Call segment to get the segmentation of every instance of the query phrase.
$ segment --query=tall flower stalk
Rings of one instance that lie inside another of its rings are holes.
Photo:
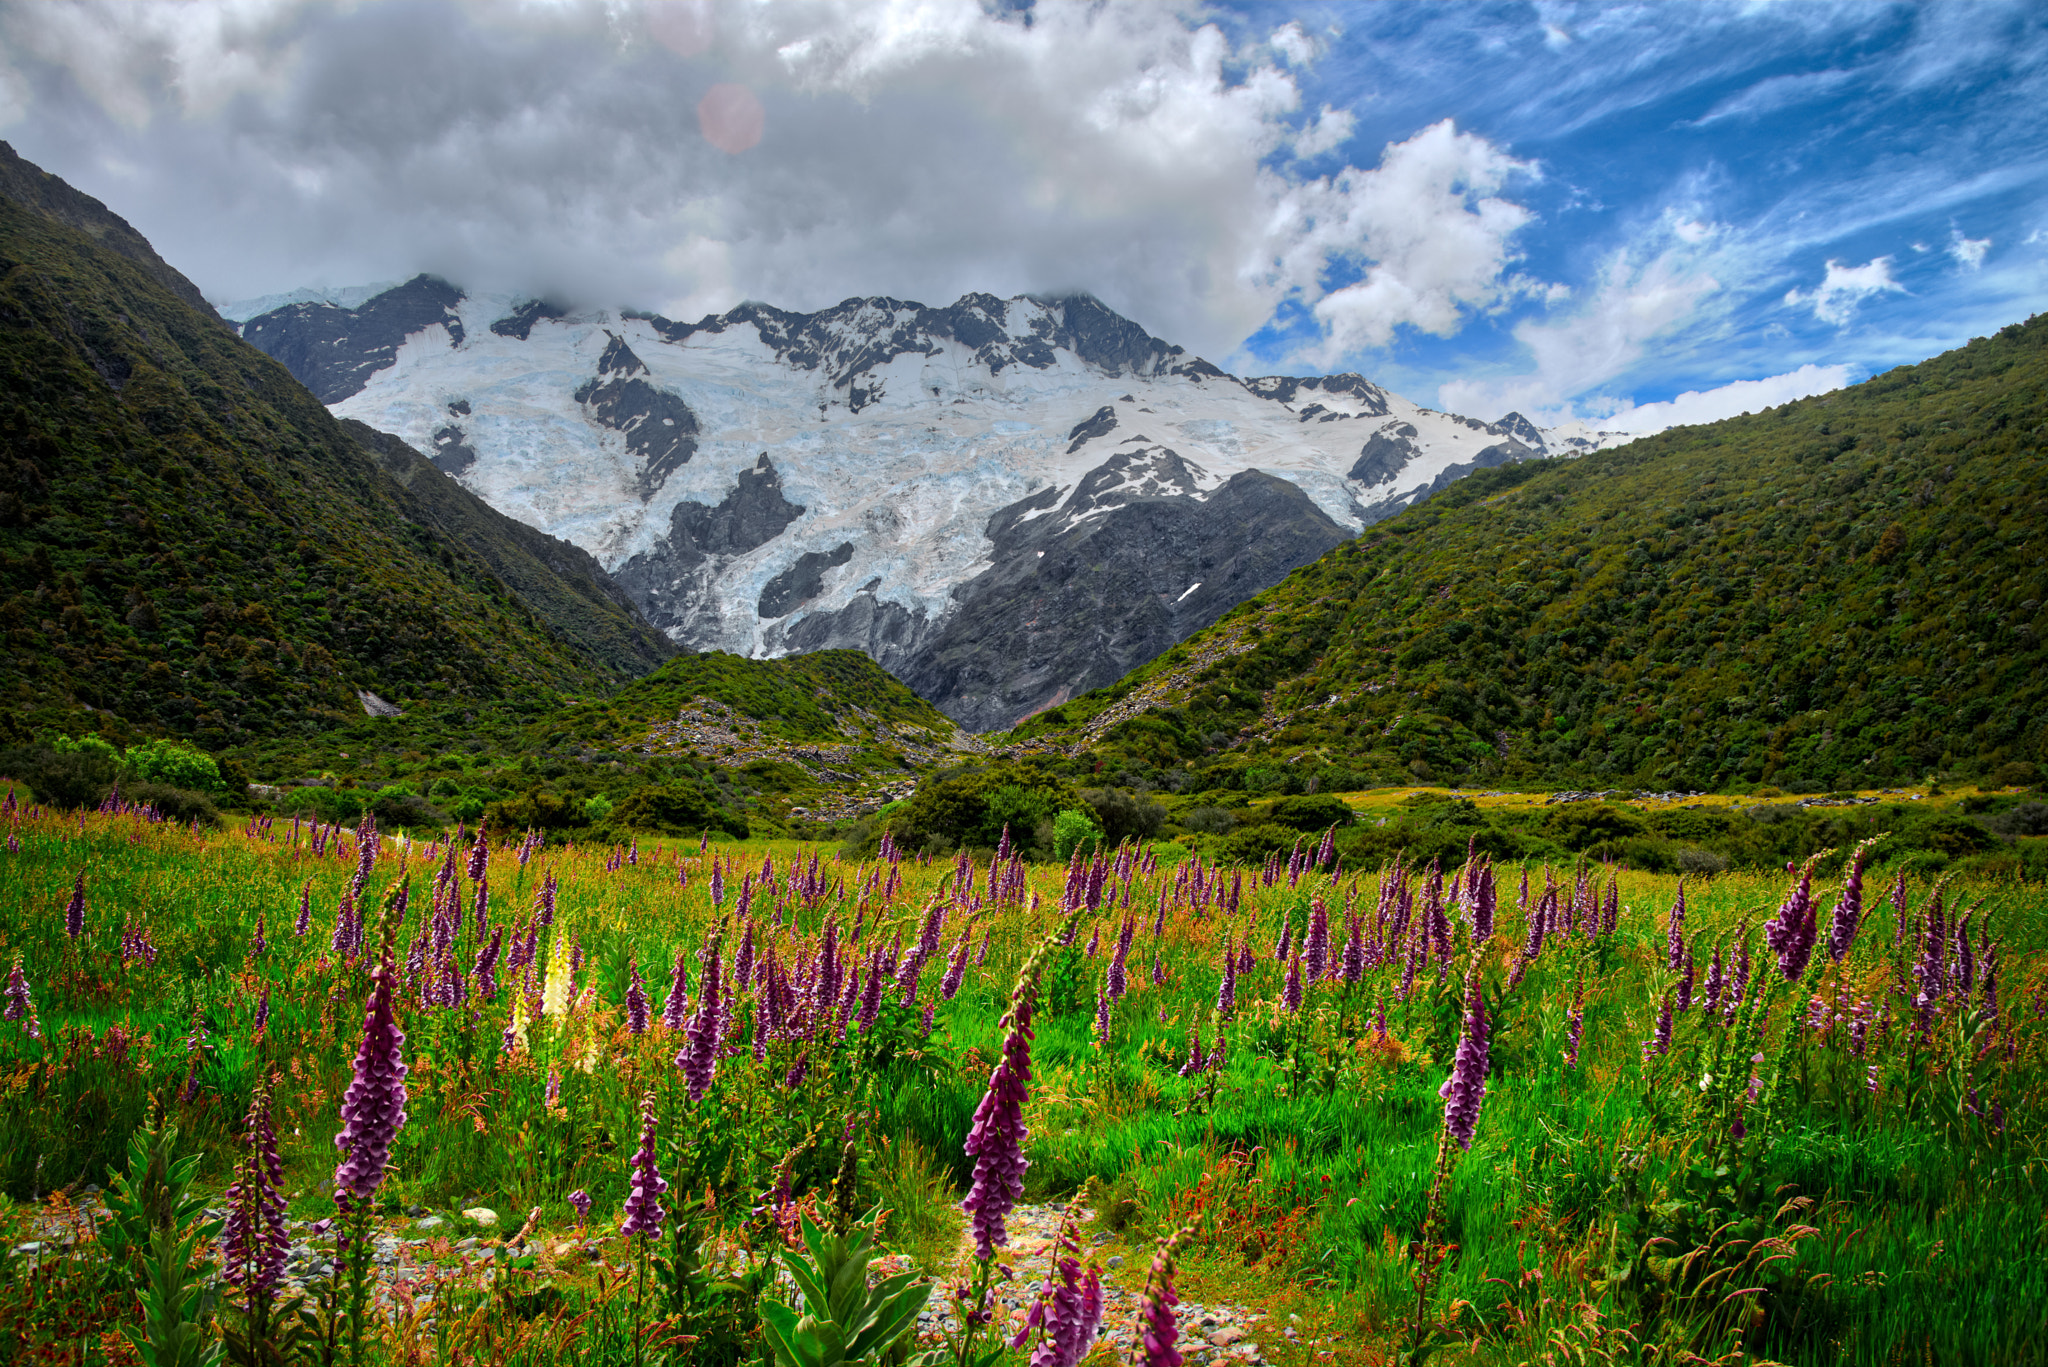
[[[1006,1031],[1002,1051],[963,1148],[975,1161],[971,1190],[962,1203],[973,1233],[977,1266],[970,1286],[960,1291],[962,1325],[955,1344],[958,1367],[983,1367],[972,1351],[980,1329],[993,1319],[991,1284],[996,1265],[996,1250],[1008,1243],[1007,1218],[1021,1198],[1027,1162],[1022,1150],[1029,1133],[1022,1116],[1032,1077],[1033,1021],[1045,962],[1064,934],[1070,938],[1072,917],[1060,931],[1039,946],[1019,971],[1008,1009],[999,1024]]]
[[[402,883],[386,894],[378,963],[374,970],[363,1035],[341,1109],[342,1128],[334,1140],[343,1157],[335,1172],[335,1199],[344,1229],[337,1252],[336,1277],[341,1275],[345,1255],[348,1278],[348,1342],[351,1362],[361,1364],[371,1251],[369,1235],[373,1200],[387,1173],[392,1143],[406,1122],[406,1068],[402,1055],[404,1036],[398,1026],[394,1002],[397,973],[395,942],[404,904]],[[329,1342],[334,1342],[335,1322],[330,1317]]]

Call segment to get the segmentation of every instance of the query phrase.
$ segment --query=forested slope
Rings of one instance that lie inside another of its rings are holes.
[[[2040,763],[2048,724],[2044,600],[2048,600],[2048,318],[2036,318],[1849,389],[1717,423],[1679,429],[1575,460],[1483,470],[1317,561],[1124,681],[1038,716],[1011,734],[1028,748],[1090,748],[1109,766],[1208,770],[1196,787],[1337,787],[1416,778],[1699,789],[1766,781],[1803,789],[1876,785],[1935,774],[1983,775]]]

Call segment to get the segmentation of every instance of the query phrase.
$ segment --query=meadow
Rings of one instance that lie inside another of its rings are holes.
[[[1679,880],[1598,864],[1344,868],[1313,838],[1256,868],[1210,868],[1173,843],[1084,852],[1066,868],[986,852],[853,860],[797,842],[668,841],[567,848],[508,831],[420,841],[272,818],[214,831],[127,812],[20,811],[0,808],[0,964],[10,968],[0,1039],[0,1179],[9,1250],[0,1292],[0,1362],[255,1362],[771,1362],[1024,1360],[970,1313],[1005,1265],[1044,1297],[1032,1363],[1208,1361],[1215,1350],[1172,1320],[1166,1259],[1180,1296],[1254,1303],[1300,1318],[1261,1348],[1269,1362],[2030,1362],[2048,1338],[2043,1038],[2048,891],[2024,883],[1971,884],[1887,868],[1883,841],[1779,872]],[[308,1319],[288,1316],[254,1230],[292,1219],[294,1238],[373,1240],[436,1214],[477,1236],[478,1274],[424,1308],[352,1282],[349,1246],[315,1264]],[[830,1351],[775,1273],[825,1263],[872,1287],[868,1337]],[[1092,1210],[1063,1264],[1007,1248],[996,1215],[1017,1197]],[[17,1251],[37,1232],[76,1218],[90,1183],[116,1210],[60,1259]],[[930,1305],[969,1312],[944,1342],[882,1332],[931,1280]],[[1146,1295],[1147,1324],[1085,1321],[1099,1277]],[[228,1234],[228,1279],[198,1199],[248,1213]],[[479,1206],[503,1216],[495,1231],[461,1217]],[[893,1256],[867,1270],[870,1235]]]

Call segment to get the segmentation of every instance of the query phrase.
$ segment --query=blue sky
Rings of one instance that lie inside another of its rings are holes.
[[[217,301],[439,273],[468,287],[694,317],[753,298],[800,310],[872,293],[942,304],[964,293],[1090,291],[1154,331],[1243,373],[1358,370],[1417,400],[1491,419],[1508,410],[1635,429],[1756,408],[1933,354],[2037,311],[2048,284],[2048,9],[2038,4],[1344,4],[980,3],[976,0],[784,0],[776,4],[260,0],[0,2],[0,138],[125,214]]]
[[[1575,320],[1582,331],[1601,331],[1598,300],[1648,292],[1643,275],[1667,260],[1673,282],[1698,288],[1690,304],[1642,318],[1622,369],[1596,338],[1558,363],[1583,407],[1605,392],[1644,402],[1809,365],[1846,367],[1852,378],[1917,359],[2031,314],[2048,294],[2048,9],[2038,5],[1399,5],[1298,8],[1293,14],[1328,46],[1301,83],[1304,106],[1334,105],[1356,117],[1354,136],[1325,156],[1354,158],[1444,116],[1535,166],[1501,191],[1534,215],[1514,237],[1522,272],[1573,289],[1568,300],[1525,300],[1469,320],[1448,338],[1408,328],[1378,362],[1380,373],[1420,391],[1454,370],[1477,390],[1510,388],[1537,360],[1516,329]],[[1313,319],[1297,305],[1250,339],[1245,351],[1262,358],[1288,355],[1313,333]],[[1250,33],[1271,23],[1268,5],[1236,9],[1230,29]],[[1330,283],[1356,278],[1358,265],[1345,262]]]

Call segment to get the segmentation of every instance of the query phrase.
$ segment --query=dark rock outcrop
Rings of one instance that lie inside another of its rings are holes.
[[[248,320],[241,329],[244,339],[283,364],[325,404],[334,405],[360,392],[377,372],[394,364],[397,351],[411,335],[439,323],[447,328],[452,343],[459,346],[465,333],[454,308],[465,296],[448,282],[423,274],[352,309],[323,302],[298,302]]]
[[[1417,429],[1409,423],[1394,423],[1373,434],[1362,447],[1360,457],[1347,474],[1347,478],[1368,485],[1377,485],[1393,478],[1421,452],[1416,442]]]
[[[803,552],[793,565],[773,577],[763,589],[757,608],[761,620],[773,620],[787,615],[799,605],[823,592],[823,571],[849,563],[854,551],[853,542],[843,542],[829,552]]]
[[[540,300],[530,300],[516,308],[513,313],[490,324],[490,331],[497,335],[524,341],[528,339],[535,324],[544,319],[557,319],[564,316],[564,310]]]
[[[711,591],[712,580],[727,563],[779,537],[806,509],[785,499],[780,478],[765,451],[752,469],[740,472],[734,489],[716,506],[684,500],[671,512],[669,532],[650,551],[635,555],[616,571],[615,578],[655,625],[684,643],[714,640],[718,615]]]
[[[478,453],[466,442],[466,434],[462,428],[451,423],[440,428],[433,435],[434,452],[430,458],[435,466],[448,475],[459,476],[474,464]]]
[[[935,631],[884,665],[965,727],[979,731],[1006,727],[1057,699],[1109,683],[1207,625],[1231,607],[1345,540],[1348,534],[1293,484],[1260,471],[1244,471],[1202,497],[1192,468],[1170,450],[1122,452],[1084,478],[1054,513],[1026,518],[1057,501],[1057,490],[1046,489],[994,515],[988,525],[994,565],[953,593],[957,604]]]
[[[1072,454],[1088,441],[1106,435],[1117,426],[1115,408],[1105,405],[1097,410],[1091,417],[1079,423],[1070,431],[1068,453]]]
[[[639,377],[648,373],[645,365],[622,339],[613,334],[598,364],[598,375],[574,391],[575,401],[586,407],[593,422],[624,434],[628,451],[639,461],[635,487],[642,502],[647,502],[673,472],[694,456],[699,427],[695,414],[679,396],[659,388]]]

